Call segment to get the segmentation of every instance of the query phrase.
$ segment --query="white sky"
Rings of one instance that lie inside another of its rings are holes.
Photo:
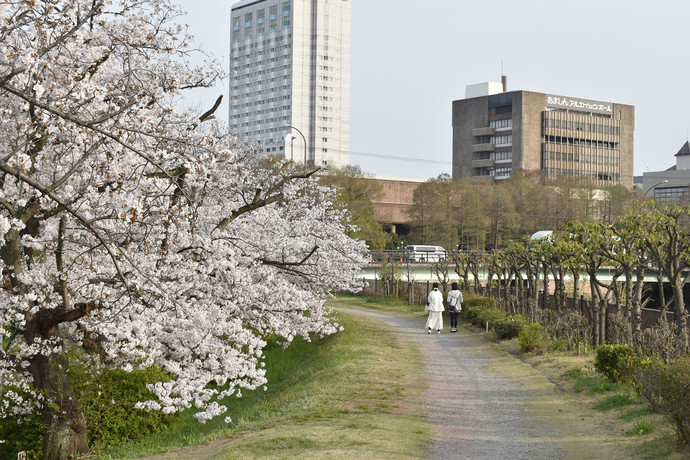
[[[431,160],[440,164],[391,160],[352,154],[350,164],[359,164],[364,171],[381,175],[426,178],[451,172],[452,150],[451,101],[463,98],[466,85],[488,81],[500,82],[502,62],[510,90],[524,90],[635,105],[635,174],[666,169],[676,164],[674,155],[688,138],[690,124],[690,0],[495,0],[491,1],[433,0],[414,3],[378,0],[352,0],[351,111],[351,151],[360,153]],[[204,0],[176,0],[190,13],[185,19],[200,46],[228,63],[230,10],[234,1]],[[192,95],[189,101],[210,107],[218,94],[228,94],[227,81],[213,90]],[[227,96],[217,114],[227,121]]]

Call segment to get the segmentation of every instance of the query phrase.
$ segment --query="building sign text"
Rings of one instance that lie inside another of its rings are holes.
[[[559,96],[547,96],[547,106],[554,107],[589,111],[603,113],[613,113],[613,105],[610,103],[605,103],[593,101],[575,99]]]

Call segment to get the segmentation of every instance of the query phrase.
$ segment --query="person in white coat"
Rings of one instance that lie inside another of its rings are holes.
[[[443,299],[443,294],[438,290],[439,284],[434,282],[433,289],[429,294],[427,300],[428,319],[426,324],[429,335],[432,333],[432,329],[436,329],[437,333],[439,333],[443,327],[443,323],[442,314],[444,310]]]

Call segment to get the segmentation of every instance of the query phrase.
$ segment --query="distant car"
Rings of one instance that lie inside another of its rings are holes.
[[[405,256],[406,260],[412,263],[415,262],[438,262],[448,259],[448,252],[442,246],[419,245],[409,245],[405,247]]]

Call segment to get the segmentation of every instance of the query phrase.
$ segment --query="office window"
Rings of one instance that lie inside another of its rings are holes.
[[[495,145],[510,144],[512,143],[512,135],[507,135],[503,136],[491,136],[490,139],[490,143]]]
[[[489,158],[492,160],[497,161],[512,160],[512,151],[507,151],[509,152],[491,152]]]
[[[490,176],[499,177],[504,177],[509,176],[512,172],[512,168],[496,168],[492,170],[490,170],[489,174]]]
[[[507,128],[511,128],[512,126],[512,119],[507,119],[505,120],[496,120],[490,121],[489,126],[496,129]]]
[[[263,24],[264,22],[264,9],[261,9],[257,11],[257,24]]]
[[[245,16],[245,28],[250,28],[252,25],[252,21],[253,13],[246,13]]]
[[[282,15],[283,17],[287,17],[290,16],[291,12],[291,6],[290,2],[283,2],[282,7]]]

